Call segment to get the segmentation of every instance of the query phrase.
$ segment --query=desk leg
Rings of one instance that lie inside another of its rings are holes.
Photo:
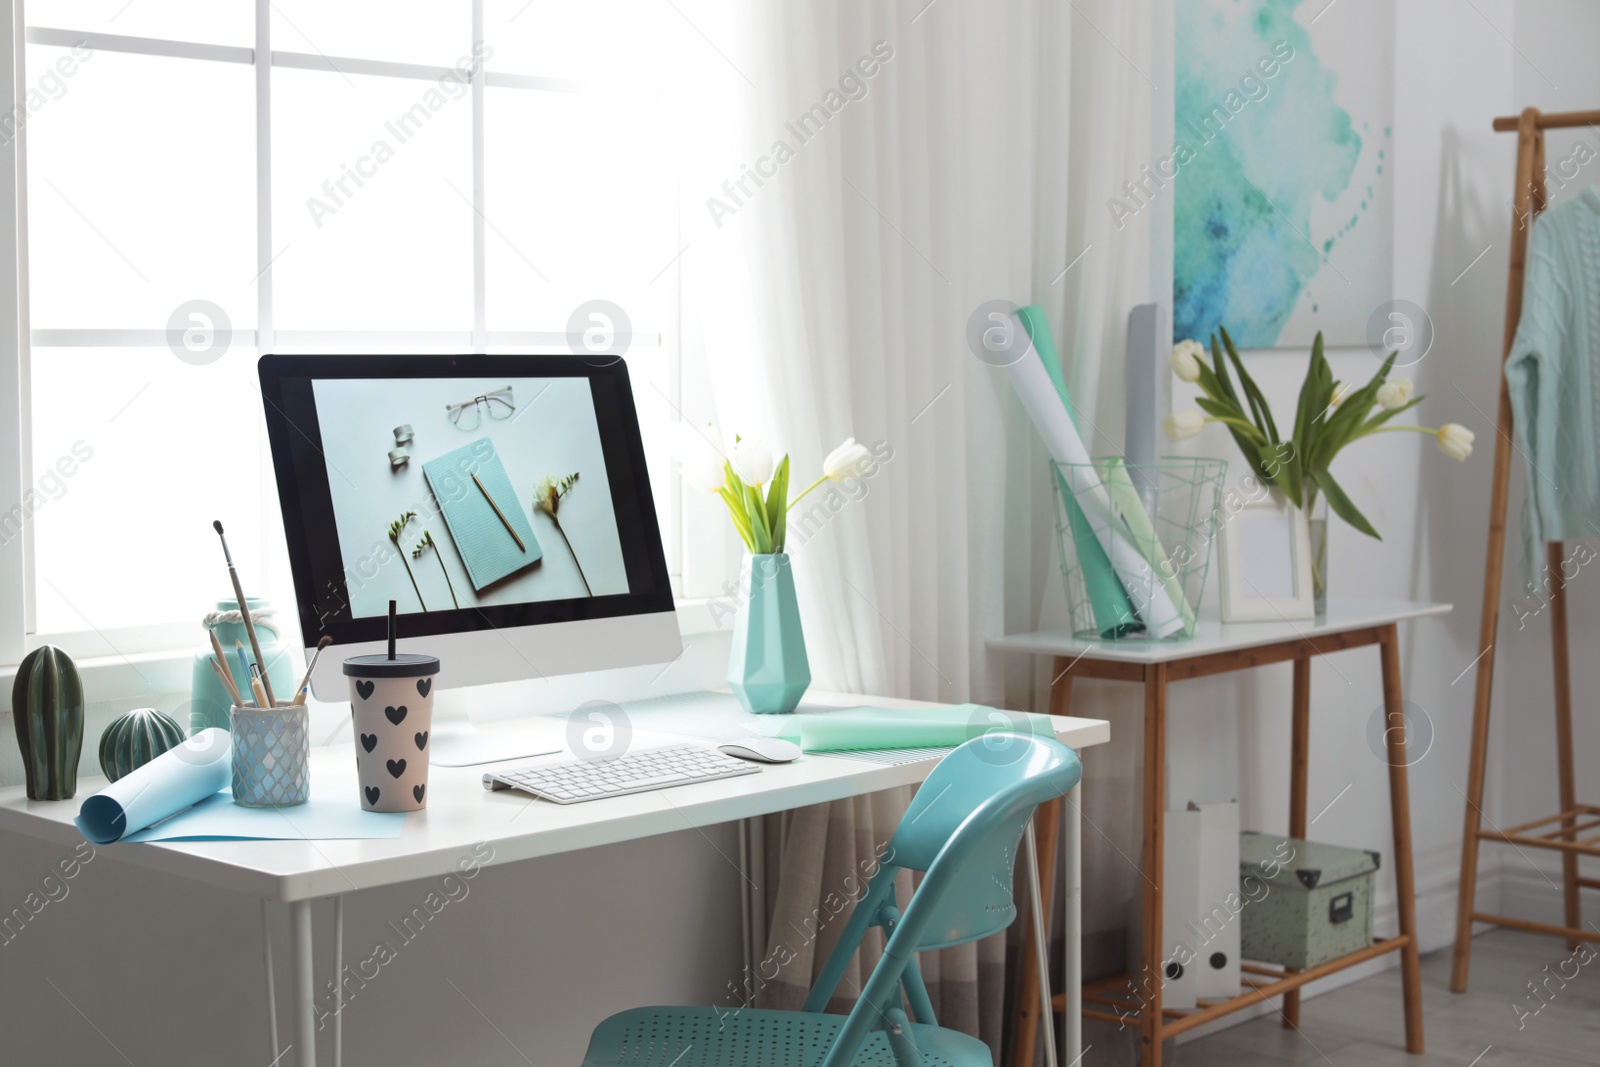
[[[1046,1026],[1055,1025],[1051,1013],[1042,1009],[1039,997],[1039,977],[1034,969],[1024,966],[1020,975],[1013,1046],[1012,1067],[1033,1067],[1041,1012]],[[1058,825],[1064,800],[1056,799],[1040,805],[1036,817],[1041,845],[1040,900],[1053,900],[1053,883]],[[1071,662],[1063,657],[1055,657],[1049,695],[1049,714],[1068,716],[1072,679],[1068,671]],[[1038,936],[1030,915],[1025,912],[1021,917],[1020,945],[1025,952],[1030,940]],[[1069,960],[1073,958],[1077,935],[1068,931],[1065,936]],[[1078,826],[1075,813],[1068,821],[1069,833],[1076,834]],[[1070,1006],[1067,1011],[1070,1026],[1079,1022]],[[1081,991],[1074,991],[1072,984],[1068,983],[1068,996],[1081,997]],[[1067,1055],[1076,1055],[1068,1043]],[[1046,930],[1050,914],[1045,911]],[[1068,887],[1077,884],[1068,879]]]
[[[293,902],[290,906],[292,958],[291,964],[294,986],[295,1047],[298,1067],[315,1067],[316,1049],[315,985],[313,967],[312,901],[307,900]]]
[[[1304,839],[1307,832],[1307,811],[1311,674],[1310,657],[1300,657],[1293,664],[1291,759],[1289,834],[1293,838]],[[1282,1013],[1284,1028],[1297,1029],[1300,1021],[1301,991],[1297,989],[1285,994]]]
[[[1064,893],[1063,962],[1064,1018],[1065,1029],[1062,1060],[1069,1067],[1082,1059],[1082,987],[1081,848],[1081,784],[1069,792],[1063,804]]]
[[[1386,720],[1392,725],[1386,730],[1395,856],[1394,862],[1400,932],[1410,940],[1401,950],[1407,1049],[1410,1054],[1423,1054],[1424,1040],[1420,978],[1420,960],[1416,928],[1407,757],[1407,728],[1394,728],[1394,723],[1404,723],[1403,695],[1400,671],[1397,627],[1392,623],[1385,627],[1380,643]]]
[[[1143,888],[1141,973],[1137,978],[1140,999],[1141,1067],[1161,1067],[1164,975],[1162,954],[1164,813],[1166,806],[1166,703],[1167,665],[1159,663],[1146,666],[1144,716],[1143,876]]]

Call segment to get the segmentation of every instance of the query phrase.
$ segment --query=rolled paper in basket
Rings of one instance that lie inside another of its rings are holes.
[[[95,844],[109,844],[160,821],[230,786],[232,745],[229,731],[213,727],[200,731],[182,743],[84,800],[75,823],[86,839]]]
[[[1121,517],[1134,541],[1152,567],[1168,596],[1177,606],[1182,616],[1184,632],[1192,632],[1195,621],[1194,612],[1179,581],[1172,561],[1161,542],[1127,467],[1120,458],[1111,458],[1105,462],[1103,477],[1111,497],[1114,511]]]
[[[1142,625],[1104,550],[1066,482],[1057,471],[1056,477],[1068,523],[1078,555],[1078,563],[1097,630],[1103,639],[1119,638]],[[1070,416],[1064,377],[1041,309],[1030,305],[1017,312],[1063,405]]]
[[[1090,457],[1070,416],[1071,400],[1049,375],[1036,340],[1023,356],[1004,368],[1054,461],[1081,469],[1084,485],[1070,487],[1063,499],[1075,501],[1091,536],[1082,538],[1076,525],[1073,530],[1081,567],[1085,564],[1084,545],[1098,543],[1136,613],[1152,637],[1165,638],[1182,631],[1185,620],[1142,553],[1135,547],[1126,527],[1114,515],[1109,495],[1096,474]],[[1015,316],[1031,334],[1049,335],[1036,308],[1023,308]],[[1096,610],[1097,627],[1102,617]]]

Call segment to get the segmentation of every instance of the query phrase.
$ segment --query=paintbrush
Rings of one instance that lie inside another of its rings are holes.
[[[265,663],[243,589],[228,547],[222,524],[214,519],[213,526],[219,536],[225,556],[229,574],[236,596],[238,606],[256,663],[262,668],[261,681],[269,702],[268,706],[276,706],[275,698],[265,672]]]
[[[310,679],[318,658],[323,650],[332,643],[332,637],[324,635],[319,641],[308,665],[305,674],[292,702],[293,706],[303,706],[307,695]]]
[[[234,706],[244,706],[244,702],[230,674],[217,659],[211,657],[208,661],[234,702]]]
[[[242,706],[243,702],[239,691],[227,667],[228,661],[226,655],[214,630],[207,629],[207,633],[215,654],[215,661],[219,668],[225,681],[227,688],[232,695],[236,706]]]

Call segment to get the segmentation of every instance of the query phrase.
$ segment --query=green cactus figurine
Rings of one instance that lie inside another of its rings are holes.
[[[84,733],[84,700],[80,677],[70,657],[54,646],[44,645],[24,657],[17,670],[12,695],[12,711],[26,778],[26,794],[32,800],[60,800],[73,798]]]
[[[184,741],[184,731],[174,719],[154,708],[141,708],[130,712],[112,722],[102,734],[98,752],[100,766],[109,780],[114,782]]]

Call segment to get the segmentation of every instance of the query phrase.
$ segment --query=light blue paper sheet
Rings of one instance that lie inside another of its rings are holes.
[[[393,839],[400,835],[407,813],[382,813],[363,811],[356,796],[314,794],[305,804],[279,808],[249,808],[234,804],[230,790],[222,790],[157,825],[123,838],[129,842],[152,841],[244,839],[305,840],[361,839]]]
[[[108,844],[140,830],[198,802],[231,784],[231,739],[228,730],[214,727],[205,729],[84,800],[75,823],[86,839],[96,844]]]

